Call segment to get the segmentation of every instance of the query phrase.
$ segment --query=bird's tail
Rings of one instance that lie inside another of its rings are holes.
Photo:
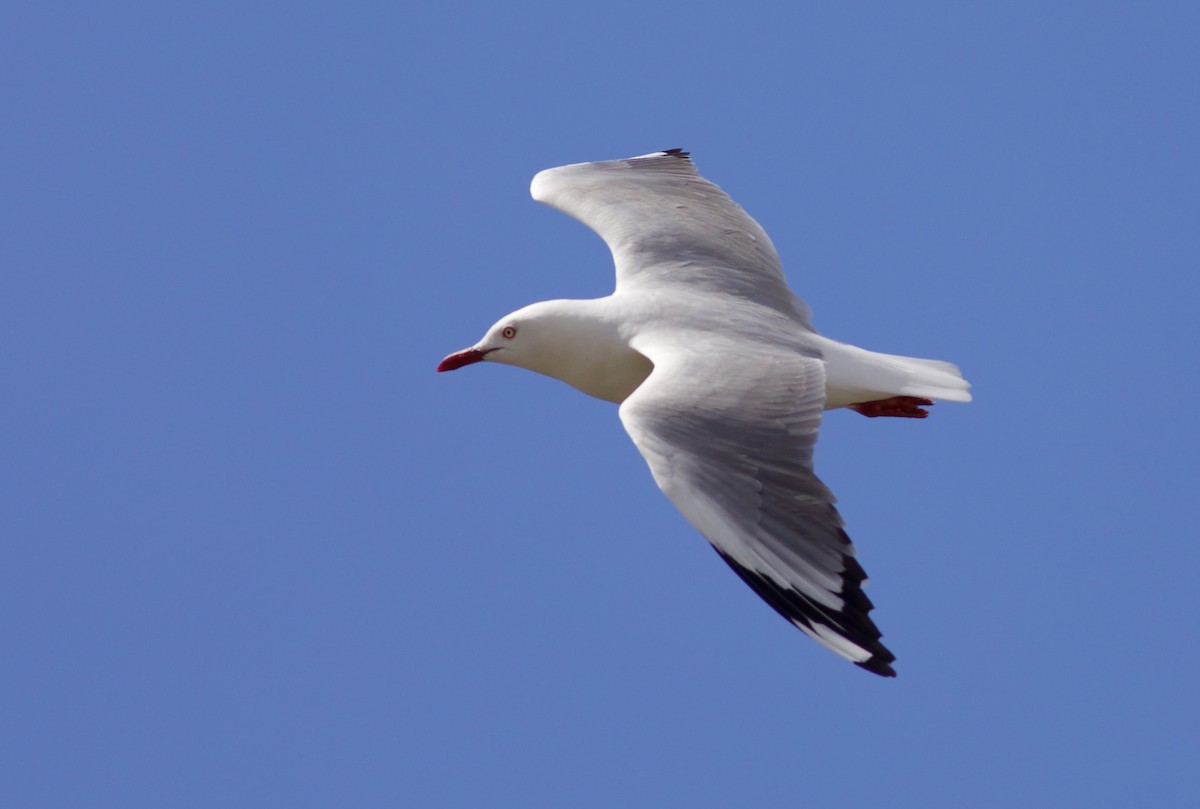
[[[970,387],[957,366],[949,362],[876,352],[827,339],[822,339],[821,348],[826,361],[827,409],[896,396],[907,396],[957,402],[971,401]]]
[[[903,381],[897,393],[904,395],[957,402],[971,402],[970,384],[964,379],[960,370],[956,365],[944,361],[884,354],[889,364],[903,374]]]

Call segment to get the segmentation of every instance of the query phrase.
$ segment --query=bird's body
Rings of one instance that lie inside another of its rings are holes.
[[[515,361],[512,355],[496,354],[490,360],[515,365],[558,379],[591,396],[620,404],[647,378],[653,366],[637,348],[637,342],[654,343],[656,333],[674,339],[690,334],[692,340],[726,341],[735,352],[740,341],[748,341],[823,360],[826,377],[825,410],[895,396],[907,396],[962,401],[970,400],[965,384],[953,364],[870,351],[824,337],[780,313],[751,302],[726,302],[710,294],[663,295],[636,290],[595,299],[545,301],[514,312],[507,320],[534,322],[548,335],[544,352]]]
[[[559,379],[592,396],[620,404],[620,417],[664,492],[742,578],[789,621],[837,653],[878,674],[891,675],[894,657],[879,641],[880,633],[867,615],[873,606],[860,589],[865,577],[833,504],[835,498],[813,473],[812,454],[823,409],[849,406],[867,415],[923,417],[930,399],[969,401],[968,385],[950,363],[872,352],[825,338],[813,329],[808,307],[788,289],[774,248],[761,228],[717,187],[700,177],[685,152],[673,150],[632,159],[566,166],[538,173],[531,186],[534,198],[570,214],[598,232],[614,252],[618,287],[611,296],[593,300],[559,300],[532,304],[498,321],[477,345],[445,358],[438,370],[451,370],[483,359],[519,366]]]

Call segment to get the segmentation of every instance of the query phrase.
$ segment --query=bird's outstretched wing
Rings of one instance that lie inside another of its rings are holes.
[[[614,255],[618,289],[684,283],[690,291],[712,291],[747,299],[786,313],[807,326],[812,319],[806,305],[788,290],[776,250],[762,227],[718,187],[699,175],[687,152],[675,149],[627,159],[569,165],[540,171],[530,184],[532,197],[577,219],[600,235]]]
[[[812,458],[826,393],[823,362],[766,348],[733,356],[696,345],[655,344],[652,338],[637,346],[655,365],[650,377],[620,406],[621,419],[665,494],[749,586],[790,622],[833,651],[875,674],[894,677],[894,655],[880,643],[881,634],[868,615],[873,606],[861,589],[866,579],[834,504],[835,497],[813,472]]]

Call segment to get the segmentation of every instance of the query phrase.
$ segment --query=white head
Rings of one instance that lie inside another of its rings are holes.
[[[604,299],[594,300],[558,300],[532,304],[501,319],[473,346],[447,356],[437,367],[438,372],[450,371],[485,360],[521,367],[561,380],[590,395],[611,401],[621,401],[644,380],[651,367],[647,360],[631,348],[608,315]]]
[[[447,356],[437,367],[438,372],[450,371],[484,360],[518,366],[548,374],[546,366],[555,364],[551,355],[561,353],[555,349],[571,338],[571,331],[561,317],[556,316],[557,304],[569,302],[550,301],[531,305],[506,316],[491,327],[480,341],[471,347]]]

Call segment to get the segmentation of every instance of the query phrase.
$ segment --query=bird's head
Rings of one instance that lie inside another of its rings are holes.
[[[447,356],[437,367],[438,372],[450,371],[485,360],[517,366],[548,374],[548,367],[556,360],[562,340],[568,338],[569,331],[556,315],[553,304],[558,302],[547,302],[531,305],[505,316],[495,323],[475,345]]]
[[[475,345],[447,356],[437,367],[438,372],[450,371],[485,360],[520,367],[560,380],[592,396],[614,402],[621,402],[646,378],[652,367],[649,361],[630,347],[618,328],[606,314],[606,299],[592,300],[560,300],[535,303],[502,318]]]

